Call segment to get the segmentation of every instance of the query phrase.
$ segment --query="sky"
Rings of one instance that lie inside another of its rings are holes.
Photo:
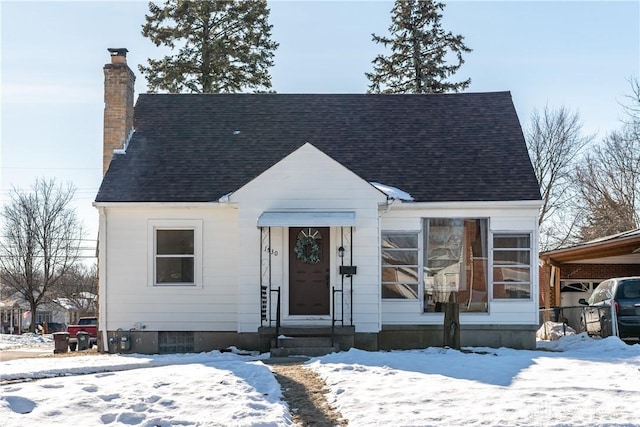
[[[139,33],[148,8],[146,1],[0,1],[0,51],[1,63],[0,204],[6,204],[12,188],[28,190],[37,178],[54,178],[60,183],[72,182],[77,190],[73,205],[85,225],[86,235],[85,247],[94,248],[98,225],[97,211],[91,205],[101,182],[101,162],[103,102],[103,66],[110,61],[107,47],[126,47],[129,51],[127,61],[136,74],[136,93],[145,93],[146,83],[136,66],[165,53]],[[456,80],[473,79],[468,92],[510,91],[521,122],[525,128],[534,109],[566,107],[579,112],[585,131],[603,136],[618,126],[622,113],[620,104],[631,90],[628,79],[640,75],[640,1],[460,1],[446,1],[442,28],[465,37],[465,42],[473,51],[465,56],[466,62],[458,72]],[[371,61],[384,50],[371,41],[371,33],[387,35],[393,2],[387,1],[293,1],[271,0],[269,4],[271,11],[272,39],[280,44],[271,70],[273,89],[280,93],[365,93],[368,83],[364,73],[371,71]],[[92,249],[84,253],[90,257],[95,253]]]
[[[351,426],[488,426],[640,426],[640,344],[627,345],[615,337],[593,339],[582,333],[551,341],[538,341],[538,351],[465,347],[462,351],[440,348],[385,352],[369,352],[355,349],[310,359],[302,366],[317,373],[328,384],[327,400]],[[212,353],[160,355],[93,355],[56,358],[43,357],[0,362],[0,418],[4,427],[71,425],[131,425],[167,427],[173,425],[216,426],[293,426],[289,406],[282,399],[282,391],[266,361],[268,354]],[[50,337],[0,335],[0,348],[25,347],[50,355],[53,348]]]

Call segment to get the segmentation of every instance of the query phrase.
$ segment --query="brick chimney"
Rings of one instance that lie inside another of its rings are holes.
[[[135,75],[126,62],[126,55],[128,51],[126,48],[108,48],[112,61],[103,67],[105,80],[104,87],[104,100],[105,104],[104,115],[103,152],[103,176],[109,167],[114,149],[123,149],[133,127],[134,91]]]

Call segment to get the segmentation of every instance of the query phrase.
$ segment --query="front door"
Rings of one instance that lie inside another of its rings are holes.
[[[330,285],[329,263],[330,259],[329,244],[329,228],[323,227],[306,227],[302,228],[289,228],[289,315],[329,315]]]

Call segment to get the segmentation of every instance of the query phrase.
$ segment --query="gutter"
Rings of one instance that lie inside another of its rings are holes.
[[[459,209],[482,208],[509,209],[520,209],[524,208],[539,209],[542,203],[542,200],[521,200],[519,201],[455,201],[433,202],[404,202],[394,205],[394,210],[431,209]]]
[[[205,202],[129,202],[125,201],[121,202],[116,202],[111,201],[107,202],[93,202],[93,206],[97,208],[109,207],[124,208],[199,208],[210,208],[214,207],[223,208],[229,207],[230,203],[217,201]]]

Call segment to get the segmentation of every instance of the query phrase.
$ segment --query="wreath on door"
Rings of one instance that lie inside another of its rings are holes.
[[[318,243],[315,238],[311,236],[307,236],[302,233],[298,236],[294,251],[298,259],[303,262],[309,264],[317,264],[320,260],[320,247]]]

